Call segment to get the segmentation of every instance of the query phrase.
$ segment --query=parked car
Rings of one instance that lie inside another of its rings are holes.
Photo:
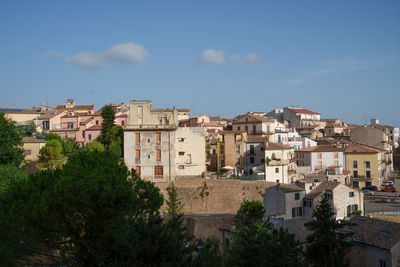
[[[394,186],[387,186],[380,191],[385,192],[398,192],[398,189],[393,187]]]
[[[362,192],[366,195],[374,195],[374,192],[369,190],[363,190]]]
[[[399,204],[400,204],[400,199],[397,199],[392,202]]]
[[[377,190],[379,189],[375,186],[366,186],[368,187],[363,187],[362,190],[379,191]]]

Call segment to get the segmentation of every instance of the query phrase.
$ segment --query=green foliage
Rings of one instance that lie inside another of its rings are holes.
[[[24,125],[20,125],[17,127],[19,134],[23,137],[30,137],[35,136],[37,135],[36,128],[35,124],[31,123],[32,124]]]
[[[216,240],[211,239],[207,239],[203,247],[199,248],[195,248],[195,252],[196,254],[197,255],[193,256],[192,263],[190,266],[197,267],[213,267],[222,266],[222,262],[221,258],[218,254],[218,244]]]
[[[5,114],[2,112],[0,112],[0,164],[10,164],[19,167],[24,159],[24,150],[20,147],[22,147],[22,138],[19,133],[15,122],[5,118]]]
[[[340,220],[336,220],[334,212],[328,199],[324,197],[320,202],[320,203],[314,211],[314,220],[304,225],[311,233],[307,238],[307,245],[306,258],[310,266],[322,267],[323,266],[331,267],[336,266],[346,266],[344,262],[344,249],[349,244],[343,241],[346,238],[352,235],[352,233],[342,233],[341,229],[352,226],[353,224]]]
[[[64,163],[66,160],[63,154],[63,149],[62,145],[58,140],[54,139],[52,139],[46,143],[46,145],[41,148],[39,154],[39,163],[36,165],[40,168],[52,169],[61,167]]]
[[[236,216],[236,227],[233,233],[233,242],[228,251],[228,256],[226,260],[226,265],[241,266],[303,266],[302,255],[300,244],[294,237],[285,230],[281,229],[280,230],[274,229],[270,222],[263,222],[262,217],[265,212],[260,201],[244,201],[241,206]]]
[[[13,184],[17,183],[20,181],[27,179],[28,175],[25,171],[13,165],[5,165],[1,164],[0,167],[0,196],[6,192],[9,187]]]
[[[63,142],[63,140],[61,136],[57,134],[54,133],[50,133],[46,135],[46,139],[44,140],[48,141],[55,140],[59,141],[60,144],[64,143]]]
[[[64,155],[68,155],[72,153],[77,151],[79,149],[79,145],[78,144],[74,139],[70,138],[63,140],[62,144],[63,152]]]
[[[166,188],[168,196],[168,199],[165,200],[167,208],[167,212],[165,215],[165,222],[169,230],[177,236],[180,240],[184,241],[186,236],[186,229],[183,225],[184,222],[183,205],[178,196],[178,192],[173,182]]]
[[[115,116],[115,112],[112,106],[111,105],[107,105],[102,108],[102,116],[103,120],[102,125],[101,134],[98,138],[99,141],[104,145],[106,149],[109,149],[113,141],[113,134],[115,133],[115,129],[112,133],[112,129],[115,124],[114,125]]]
[[[82,150],[85,151],[89,151],[91,152],[96,151],[100,151],[100,152],[105,150],[104,145],[102,143],[95,141],[91,141],[90,143],[86,144]]]

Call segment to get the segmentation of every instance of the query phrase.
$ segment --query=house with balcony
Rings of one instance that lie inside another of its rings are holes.
[[[307,137],[302,136],[297,132],[295,128],[291,129],[293,130],[281,131],[275,131],[272,138],[275,142],[288,145],[293,147],[295,150],[310,147],[316,146],[317,142]]]
[[[296,180],[296,165],[294,152],[294,148],[290,146],[277,143],[273,142],[268,142],[267,146],[265,149],[265,177],[266,181],[274,182],[278,182],[282,184],[290,184]]]
[[[245,161],[245,153],[247,137],[247,133],[244,131],[220,131],[217,136],[217,170],[220,170],[225,167],[233,167],[235,175],[241,175],[244,173]]]
[[[232,123],[232,127],[234,131],[245,131],[249,135],[255,135],[268,136],[274,133],[275,129],[275,125],[276,119],[272,117],[266,117],[266,113],[258,112],[248,112],[248,113],[235,117]]]
[[[130,110],[126,127],[124,129],[124,160],[128,168],[132,168],[144,179],[159,182],[172,181],[179,177],[204,177],[206,168],[205,137],[206,130],[202,127],[178,127],[179,121],[179,112],[184,112],[177,109],[152,109],[152,100],[132,100],[130,103]]]
[[[309,128],[319,126],[320,118],[320,113],[315,112],[307,109],[295,107],[286,107],[284,108],[283,109],[283,120],[287,121],[289,122],[291,127],[301,128],[302,127]]]
[[[360,144],[351,144],[345,148],[346,169],[350,172],[351,178],[351,182],[352,186],[356,188],[360,188],[373,185],[379,187],[387,177],[388,174],[386,165],[387,161],[386,155],[384,150]]]
[[[251,136],[247,136],[247,140],[245,142],[244,160],[245,164],[244,169],[245,174],[249,175],[260,174],[265,175],[265,150],[268,144],[268,138],[266,137],[250,135]]]

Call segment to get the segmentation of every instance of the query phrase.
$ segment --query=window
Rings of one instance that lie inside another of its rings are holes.
[[[99,123],[98,119],[97,121],[96,119],[96,125],[100,124]]]
[[[311,208],[312,206],[312,201],[310,200],[304,200],[303,202],[303,206],[306,207],[307,207]]]
[[[365,182],[365,186],[367,187],[372,186],[372,182]]]
[[[353,187],[358,188],[359,188],[359,181],[353,181]]]
[[[256,131],[256,125],[253,125],[253,132],[255,135]]]
[[[135,159],[135,163],[140,163],[140,149],[136,149]]]
[[[279,173],[279,168],[275,168],[275,173]]]
[[[24,151],[25,155],[31,155],[31,150],[26,150]]]
[[[91,134],[88,134],[88,138],[90,142],[92,139],[92,138]]]
[[[138,144],[140,143],[140,133],[135,133],[135,143]]]
[[[354,192],[349,192],[349,197],[354,197]]]
[[[240,145],[236,145],[236,154],[240,154]]]
[[[184,169],[184,165],[178,165],[178,169]]]
[[[260,151],[264,151],[264,147],[262,145],[260,148]]]
[[[250,164],[254,164],[254,161],[255,163],[254,157],[250,157]]]
[[[43,130],[48,130],[49,128],[49,121],[44,121],[42,122]]]
[[[187,164],[191,164],[192,162],[191,154],[187,154],[186,164],[187,162]]]
[[[163,166],[154,166],[154,177],[157,178],[162,178],[163,176]]]
[[[237,126],[237,130],[240,131],[241,127],[239,126]]]
[[[371,168],[370,163],[370,161],[365,161],[365,167],[366,169],[370,169]]]
[[[295,193],[295,200],[299,200],[300,198],[300,193]]]
[[[250,154],[252,155],[256,154],[255,153],[254,145],[250,145]]]
[[[347,208],[347,217],[348,217],[356,211],[358,211],[358,204],[351,204],[353,205],[348,205]]]
[[[337,159],[338,159],[338,153],[336,151],[334,154],[334,158]]]
[[[353,168],[358,168],[358,161],[357,160],[353,160]]]
[[[136,166],[135,169],[137,175],[140,176],[141,174],[141,167],[140,166]]]
[[[379,259],[379,267],[386,267],[387,265],[386,264],[386,260]]]
[[[223,154],[224,154],[224,147],[222,144],[220,147],[220,153]]]
[[[217,152],[215,148],[212,149],[213,154],[216,154]]]
[[[359,171],[355,170],[353,172],[353,177],[356,178],[358,177],[358,172]]]
[[[322,161],[318,161],[317,164],[317,169],[322,169]]]
[[[156,133],[156,142],[157,144],[161,143],[161,133]]]
[[[337,166],[335,167],[339,166],[339,164],[337,160],[334,161],[334,166]]]
[[[121,121],[121,126],[124,126],[125,125],[125,121],[123,121],[125,120]]]
[[[322,159],[322,153],[317,153],[317,157],[318,159]]]
[[[302,207],[294,207],[296,208],[292,208],[292,218],[297,217],[301,217],[302,215]]]
[[[247,133],[248,131],[248,126],[245,126],[245,129]]]
[[[69,129],[73,129],[73,122],[68,122],[67,127]]]
[[[332,191],[327,190],[326,192],[325,190],[324,197],[328,199],[332,199],[333,198]]]
[[[261,163],[265,163],[265,159],[263,159],[265,158],[261,159]]]
[[[160,162],[161,160],[161,149],[156,149],[156,161]]]
[[[185,152],[181,151],[179,153],[180,157],[181,156],[185,154]]]
[[[178,142],[184,142],[184,138],[178,138]]]
[[[371,171],[370,170],[366,170],[365,176],[367,177],[365,178],[371,178]]]

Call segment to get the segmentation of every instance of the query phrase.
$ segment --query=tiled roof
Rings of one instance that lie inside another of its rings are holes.
[[[247,114],[240,115],[234,118],[234,122],[241,119],[246,117],[250,117],[256,120],[256,121],[265,122],[274,122],[275,120],[275,118],[273,117],[266,117],[264,116],[251,114],[247,113]]]
[[[287,108],[289,109],[296,112],[297,113],[309,114],[313,114],[320,115],[320,113],[314,112],[306,109],[300,108]]]
[[[372,218],[360,216],[355,216],[349,221],[357,225],[352,227],[354,233],[352,237],[353,242],[361,243],[390,250],[398,243],[400,242],[400,224],[392,222],[384,221]]]
[[[327,190],[333,191],[332,190],[335,188],[340,184],[339,182],[325,181],[324,181],[310,192],[303,198],[308,199],[314,199],[318,197],[322,194]]]
[[[25,143],[46,143],[46,140],[34,138],[32,137],[23,137],[22,142]]]
[[[253,135],[249,135],[248,137],[247,135],[247,143],[266,143],[268,141],[268,137],[257,136]]]
[[[272,142],[268,142],[268,144],[266,148],[266,150],[274,150],[289,149],[293,149],[293,147],[286,145],[278,143]]]
[[[294,192],[305,191],[305,189],[298,186],[299,185],[293,184],[277,184],[279,185],[275,185],[284,192],[288,193],[289,192]]]
[[[345,152],[348,153],[379,153],[385,151],[374,147],[373,147],[360,144],[353,144],[347,147],[346,146]]]
[[[77,105],[72,108],[66,108],[66,106],[64,105],[59,105],[55,107],[57,108],[55,109],[60,109],[65,110],[63,109],[72,110],[79,110],[83,109],[92,110],[94,109],[94,105]]]
[[[94,125],[86,129],[84,130],[86,131],[94,131],[101,130],[102,126],[100,125]]]

